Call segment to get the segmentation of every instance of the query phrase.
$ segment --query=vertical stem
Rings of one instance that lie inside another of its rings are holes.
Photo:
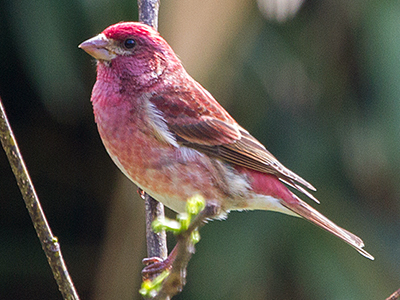
[[[145,199],[146,221],[146,231],[147,249],[147,253],[148,257],[159,257],[162,259],[167,259],[168,253],[166,242],[166,235],[165,230],[159,233],[155,233],[152,229],[152,223],[156,218],[160,217],[164,217],[164,208],[163,204],[157,201],[150,196],[146,194]]]
[[[35,229],[47,258],[60,291],[65,300],[78,300],[79,298],[69,274],[62,255],[59,243],[53,234],[48,224],[37,195],[31,180],[13,133],[0,98],[0,137],[1,143],[5,151],[11,167],[16,179]]]
[[[385,300],[396,300],[400,299],[400,289],[398,289],[398,290],[394,292],[394,293],[390,296]]]
[[[151,26],[157,30],[158,28],[158,14],[159,10],[160,0],[138,0],[139,16],[139,21]]]
[[[164,217],[164,208],[163,204],[158,202],[148,195],[146,194],[145,200],[146,218],[146,229],[147,249],[148,257],[159,257],[162,259],[166,259],[168,254],[166,239],[166,235],[165,231],[158,233],[154,233],[152,229],[151,225],[154,220],[159,217]],[[138,0],[139,16],[139,21],[144,23],[157,29],[158,23],[159,0]]]

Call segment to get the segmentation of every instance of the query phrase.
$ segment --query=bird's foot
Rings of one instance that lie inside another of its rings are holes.
[[[144,258],[142,262],[145,266],[142,271],[142,277],[145,279],[151,278],[162,273],[162,272],[167,270],[171,270],[172,266],[173,263],[176,257],[176,246],[171,252],[169,256],[164,260],[158,257]]]
[[[142,263],[147,266],[143,268],[142,273],[143,278],[147,279],[159,274],[166,270],[170,270],[172,266],[172,264],[168,259],[168,257],[165,261],[160,258],[156,257],[152,257],[150,258],[143,258]]]

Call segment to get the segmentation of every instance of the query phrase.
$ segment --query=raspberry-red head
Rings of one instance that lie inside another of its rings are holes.
[[[110,26],[105,29],[102,33],[108,38],[121,41],[129,37],[146,38],[150,38],[157,37],[162,40],[160,37],[158,32],[151,27],[147,25],[141,23],[133,22],[122,22]],[[161,42],[163,41],[158,41]]]
[[[151,27],[142,23],[132,22],[122,22],[110,26],[98,35],[82,43],[79,47],[83,49],[98,60],[106,61],[110,61],[119,56],[136,56],[137,58],[146,57],[151,60],[154,56],[173,62],[177,62],[179,61],[171,48],[165,40],[160,36],[158,32]]]
[[[156,30],[149,26],[141,23],[133,22],[122,22],[110,26],[101,33],[94,37],[82,43],[79,47],[84,50],[98,60],[98,76],[105,78],[117,74],[119,78],[129,78],[130,83],[138,88],[145,86],[149,86],[167,69],[174,70],[177,68],[182,68],[179,60],[172,49]]]

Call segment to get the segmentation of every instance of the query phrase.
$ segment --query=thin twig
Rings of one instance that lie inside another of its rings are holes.
[[[166,259],[168,254],[165,231],[158,233],[154,233],[151,226],[152,222],[157,218],[164,217],[164,208],[163,204],[158,202],[152,198],[147,194],[145,198],[146,220],[146,228],[147,250],[148,257],[159,257],[164,260]],[[159,0],[138,0],[139,16],[139,21],[153,27],[157,30],[158,22]]]
[[[195,248],[191,238],[191,235],[193,231],[203,226],[207,220],[220,214],[220,207],[216,204],[209,202],[206,206],[195,218],[191,223],[188,229],[177,236],[178,241],[176,247],[176,256],[172,265],[169,276],[164,281],[161,289],[153,300],[161,300],[168,299],[168,297],[172,297],[182,291],[183,286],[186,284],[186,272],[188,263],[195,251]]]
[[[158,233],[155,233],[152,228],[152,222],[159,217],[164,218],[164,208],[163,204],[157,201],[148,195],[146,193],[145,200],[146,222],[146,230],[147,250],[147,254],[149,258],[158,257],[165,261],[168,255],[168,251],[166,243],[166,234],[164,230]]]
[[[160,0],[138,0],[139,16],[139,21],[144,23],[152,27],[157,30],[158,28],[158,14],[159,10]]]
[[[22,157],[4,109],[1,98],[0,99],[0,140],[5,151],[21,192],[35,229],[47,258],[60,291],[64,299],[73,300],[78,300],[79,298],[64,262],[59,244],[56,237],[52,233],[42,209],[38,198]]]
[[[396,300],[400,299],[400,289],[396,290],[393,294],[389,296],[386,300]]]

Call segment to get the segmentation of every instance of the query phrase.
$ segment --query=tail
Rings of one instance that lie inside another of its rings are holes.
[[[296,195],[297,201],[286,202],[284,201],[280,201],[282,205],[291,211],[299,215],[307,220],[331,233],[344,241],[357,250],[360,254],[369,259],[374,260],[374,257],[363,249],[364,245],[363,241],[359,237],[340,227],[331,221],[312,207],[300,199]]]

